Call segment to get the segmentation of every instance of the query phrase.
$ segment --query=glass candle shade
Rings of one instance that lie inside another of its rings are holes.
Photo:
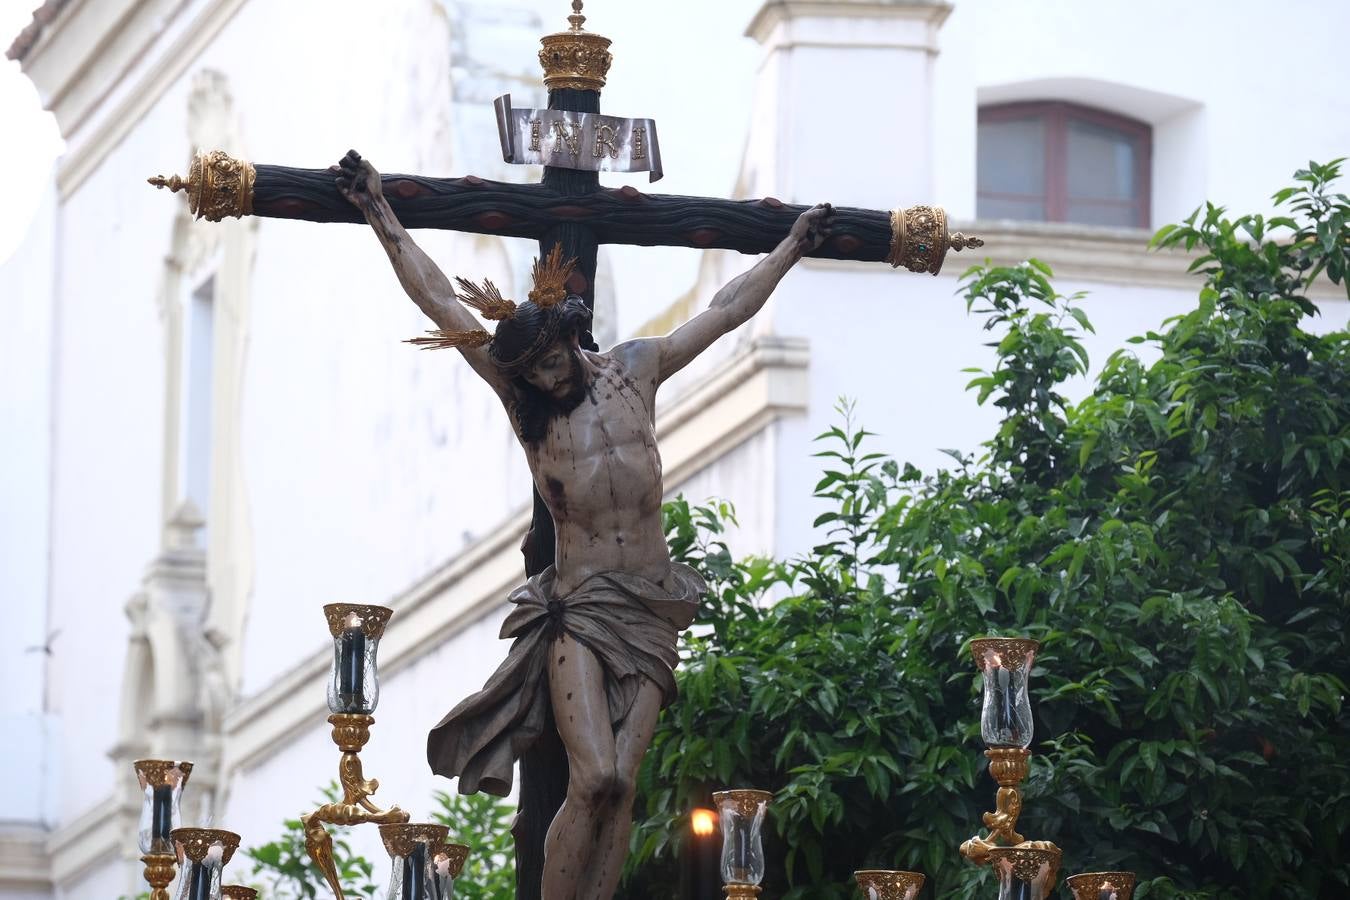
[[[854,878],[865,900],[915,900],[925,881],[925,876],[915,872],[888,870],[862,870],[854,872]]]
[[[995,847],[988,851],[988,860],[998,880],[999,886],[998,900],[1048,900],[1051,896],[1056,882],[1062,852],[1053,846],[1046,848],[1019,847]]]
[[[245,886],[233,885],[225,885],[222,889],[222,894],[223,900],[256,900],[257,896],[257,890]]]
[[[137,775],[143,800],[138,829],[138,841],[142,855],[175,853],[171,833],[180,821],[180,805],[182,793],[193,767],[192,762],[160,760],[137,760],[133,765]]]
[[[437,865],[437,854],[443,855],[447,846],[448,828],[441,825],[422,823],[380,825],[379,831],[392,862],[392,871],[387,900],[444,900],[452,895],[453,882],[448,859],[444,859],[444,865]]]
[[[1136,882],[1136,874],[1129,872],[1099,872],[1078,874],[1068,878],[1066,882],[1076,900],[1132,900]]]
[[[369,715],[375,710],[379,695],[377,660],[378,645],[393,611],[385,607],[353,604],[331,604],[323,607],[334,643],[333,665],[327,693],[328,706],[332,713]]]
[[[171,832],[179,860],[179,873],[176,900],[222,900],[223,870],[241,841],[238,834],[218,829],[178,828]]]
[[[772,796],[768,791],[739,789],[714,793],[713,800],[718,809],[723,841],[721,860],[721,875],[725,884],[758,885],[765,875],[765,864],[761,834],[767,808]]]
[[[437,883],[443,886],[442,900],[449,900],[453,895],[453,885],[462,872],[470,849],[465,845],[446,842],[434,848],[432,860],[436,875]]]
[[[1029,639],[988,638],[971,641],[971,649],[977,666],[983,674],[983,697],[981,719],[981,732],[986,745],[991,748],[1027,748],[1032,740],[1033,724],[1028,692],[1029,675],[1039,643]]]

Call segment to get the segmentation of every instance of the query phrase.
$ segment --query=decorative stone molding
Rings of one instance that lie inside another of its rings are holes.
[[[993,265],[1013,265],[1031,257],[1043,261],[1053,269],[1055,281],[1075,281],[1198,291],[1202,283],[1201,276],[1187,272],[1187,267],[1199,254],[1176,249],[1150,250],[1148,244],[1153,232],[1146,229],[1100,227],[1066,223],[1021,222],[1006,220],[977,220],[957,223],[951,226],[979,234],[987,243],[970,258],[971,263],[988,261]],[[1344,290],[1322,277],[1308,294],[1314,299],[1344,299]],[[814,269],[856,271],[856,263],[808,258],[799,264]]]
[[[759,8],[744,32],[769,50],[800,46],[841,47],[909,47],[937,53],[937,32],[952,10],[952,4],[941,0],[768,0]],[[867,29],[842,29],[831,27],[830,23],[846,19],[871,20]]]
[[[46,834],[36,829],[0,833],[0,892],[16,892],[22,894],[27,892],[48,893],[52,888],[49,863],[45,848]]]

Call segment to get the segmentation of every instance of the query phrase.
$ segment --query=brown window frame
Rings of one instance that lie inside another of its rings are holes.
[[[1067,216],[1069,198],[1067,188],[1067,141],[1068,125],[1071,120],[1086,122],[1118,131],[1136,144],[1136,192],[1132,201],[1092,200],[1086,202],[1132,207],[1135,211],[1133,228],[1149,228],[1151,219],[1151,184],[1152,128],[1147,123],[1095,108],[1063,101],[1032,101],[982,106],[978,113],[978,123],[1009,121],[1037,117],[1045,122],[1045,143],[1043,149],[1045,195],[1010,194],[980,191],[977,183],[977,208],[980,198],[986,196],[1010,199],[1043,200],[1045,204],[1045,222],[1070,222]]]

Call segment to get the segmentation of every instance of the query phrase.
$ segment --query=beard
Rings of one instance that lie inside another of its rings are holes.
[[[574,351],[569,356],[571,363],[566,392],[561,395],[542,391],[522,377],[515,378],[518,399],[513,410],[522,439],[529,444],[536,444],[546,436],[548,425],[553,418],[568,416],[589,395],[579,355]]]

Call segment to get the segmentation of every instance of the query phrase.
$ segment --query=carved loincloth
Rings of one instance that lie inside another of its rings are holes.
[[[551,566],[511,593],[508,600],[517,605],[504,622],[500,637],[515,638],[507,657],[480,691],[461,702],[429,733],[427,752],[432,771],[446,777],[459,777],[460,793],[487,792],[505,797],[511,790],[514,763],[541,734],[548,720],[549,695],[547,657],[555,637],[564,633],[593,651],[603,666],[611,724],[618,730],[629,713],[644,676],[661,688],[664,707],[677,696],[673,670],[678,661],[676,646],[679,633],[690,625],[707,586],[699,574],[688,566],[672,562],[669,589],[640,576],[615,572],[593,575],[564,599],[551,596],[556,570]]]

